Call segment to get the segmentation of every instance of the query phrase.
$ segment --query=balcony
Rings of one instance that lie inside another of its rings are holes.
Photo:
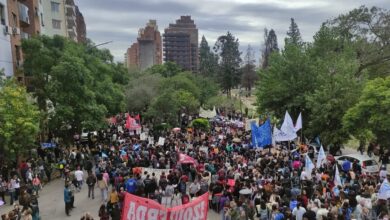
[[[74,6],[70,5],[65,5],[66,12],[66,16],[76,16],[75,10],[75,6],[73,5]]]
[[[76,18],[74,16],[71,16],[67,17],[67,27],[70,28],[77,26],[76,25]]]
[[[19,3],[19,15],[20,25],[23,27],[29,26],[30,25],[29,14],[29,8],[25,5],[23,3]]]

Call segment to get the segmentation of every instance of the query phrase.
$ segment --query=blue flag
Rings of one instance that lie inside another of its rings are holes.
[[[259,147],[259,139],[260,139],[258,130],[259,128],[256,124],[256,122],[252,122],[251,125],[251,131],[252,143],[252,147]]]
[[[267,119],[265,123],[258,128],[258,133],[259,140],[258,138],[259,146],[260,147],[262,147],[273,144],[272,143],[272,135],[271,128],[270,119]]]

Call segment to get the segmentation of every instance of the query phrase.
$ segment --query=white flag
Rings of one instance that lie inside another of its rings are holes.
[[[297,119],[294,129],[295,132],[300,131],[298,130],[302,129],[302,114],[300,113]]]
[[[323,164],[326,162],[326,156],[322,145],[321,145],[318,156],[316,164],[317,169],[318,168]]]
[[[339,172],[337,163],[336,164],[335,176],[334,181],[335,186],[342,186],[341,180]]]
[[[297,137],[293,123],[292,119],[288,112],[289,111],[286,111],[283,123],[280,130],[286,135],[283,136],[287,136],[289,139],[288,141],[292,140],[296,138],[298,138]]]
[[[312,171],[315,167],[308,155],[306,153],[305,160],[305,170],[309,179],[311,179],[311,175]]]
[[[386,200],[390,198],[390,184],[386,178],[382,183],[378,193],[378,199],[381,199]]]

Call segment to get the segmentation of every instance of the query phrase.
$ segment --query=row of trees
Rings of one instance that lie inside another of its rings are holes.
[[[166,122],[175,127],[180,121],[182,113],[189,114],[197,113],[200,105],[210,106],[217,103],[210,102],[210,99],[218,94],[218,85],[214,83],[212,78],[192,74],[191,72],[183,72],[179,66],[171,62],[160,65],[156,65],[141,73],[131,73],[132,77],[126,89],[126,95],[127,109],[131,112],[145,112],[146,118],[156,123]]]
[[[325,144],[340,144],[350,139],[352,135],[363,142],[375,140],[383,145],[389,145],[390,121],[388,117],[390,110],[390,80],[389,76],[390,54],[390,39],[389,30],[390,15],[389,11],[374,7],[370,9],[363,6],[346,14],[324,23],[315,35],[313,43],[303,42],[298,27],[293,18],[286,38],[284,47],[280,52],[276,43],[276,36],[271,30],[266,36],[266,44],[262,68],[259,72],[260,79],[257,88],[257,103],[261,112],[266,113],[272,113],[281,117],[287,109],[296,118],[301,111],[304,116],[304,136],[313,137],[320,135]]]

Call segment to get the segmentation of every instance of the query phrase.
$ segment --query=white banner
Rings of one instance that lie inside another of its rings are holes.
[[[150,175],[150,178],[152,178],[152,173],[155,173],[155,178],[156,176],[157,180],[159,180],[162,173],[163,171],[167,177],[169,173],[169,170],[171,169],[158,169],[150,168],[140,167],[142,171],[142,176],[145,171]]]
[[[205,118],[214,118],[217,114],[216,115],[216,110],[214,106],[213,110],[206,110],[201,107],[200,106],[199,115],[200,117]]]

